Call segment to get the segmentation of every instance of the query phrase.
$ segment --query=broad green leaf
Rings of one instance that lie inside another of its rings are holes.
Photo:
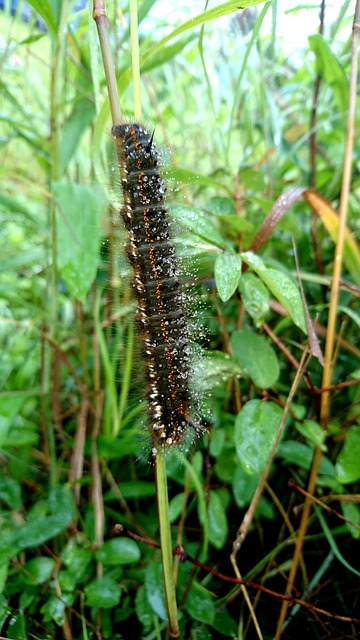
[[[212,625],[215,618],[215,608],[212,596],[210,594],[204,587],[193,581],[184,607],[190,616],[190,617],[203,623]]]
[[[62,518],[61,514],[57,515],[43,516],[34,521],[20,527],[14,534],[14,544],[20,549],[36,547],[53,538],[66,529],[68,522]]]
[[[325,444],[325,437],[326,435],[320,424],[313,420],[304,420],[302,423],[296,422],[295,425],[297,429],[306,439],[308,445],[315,447],[319,446],[323,451],[328,450]]]
[[[332,88],[340,113],[345,112],[348,104],[348,81],[344,70],[339,61],[332,52],[322,35],[318,34],[309,35],[309,45],[316,58],[317,73],[323,80],[327,84]]]
[[[265,402],[255,399],[246,403],[236,418],[235,427],[235,444],[238,457],[245,471],[250,474],[261,474],[264,469],[275,440],[282,413],[282,409],[273,402]]]
[[[208,200],[205,207],[206,211],[213,215],[231,215],[232,217],[236,217],[236,206],[234,200],[230,198],[219,196],[215,196]]]
[[[40,556],[42,557],[33,558],[26,563],[24,567],[25,572],[23,576],[23,580],[25,584],[33,585],[38,584],[42,584],[46,582],[51,576],[56,564],[54,559],[46,556]]]
[[[68,485],[58,485],[49,493],[48,501],[51,513],[56,516],[61,515],[63,522],[67,525],[74,519],[76,511],[73,493]]]
[[[208,351],[203,353],[203,356],[200,363],[195,363],[194,370],[194,378],[202,391],[213,389],[222,384],[235,377],[239,377],[244,373],[236,359],[219,351]]]
[[[21,426],[11,426],[0,420],[0,445],[7,449],[14,447],[24,447],[34,445],[36,445],[39,439],[39,435],[38,426],[30,422],[26,422]]]
[[[225,638],[234,638],[239,637],[238,631],[238,627],[234,619],[230,615],[227,609],[222,608],[216,610],[216,614],[212,626],[215,629]],[[211,638],[215,637],[212,633]]]
[[[136,590],[135,601],[135,609],[137,617],[144,626],[150,628],[152,624],[153,620],[153,612],[148,602],[144,585],[142,585]]]
[[[225,243],[220,233],[211,221],[200,211],[188,205],[182,204],[173,204],[169,209],[171,217],[184,229],[191,232],[212,245],[225,249],[226,247]]]
[[[220,297],[223,302],[228,301],[236,290],[241,274],[241,259],[239,255],[226,252],[218,255],[215,262],[215,266],[214,270],[216,286]]]
[[[98,549],[96,553],[96,559],[105,565],[111,566],[112,565],[122,565],[136,563],[139,559],[141,554],[138,546],[135,541],[125,538],[115,538],[105,542],[103,546]]]
[[[115,580],[109,577],[105,577],[101,578],[97,578],[85,587],[86,605],[101,608],[111,608],[115,607],[119,604],[121,597],[121,591],[119,586]]]
[[[97,185],[88,186],[73,183],[59,182],[54,184],[54,195],[59,206],[57,247],[58,253],[58,266],[69,290],[74,297],[84,303],[88,292],[96,275],[99,257],[100,231],[100,216],[106,201],[104,191]]]
[[[268,343],[265,337],[258,335],[249,329],[245,329],[240,331],[234,331],[231,337],[231,344],[234,357],[238,360],[245,373],[252,379],[256,386],[262,389],[268,388],[274,385],[278,378],[279,374],[279,363],[275,351]]]
[[[248,313],[253,320],[256,327],[260,327],[263,323],[269,311],[269,304],[270,298],[268,289],[265,286],[261,279],[251,272],[245,272],[242,276],[239,282],[239,289],[243,303]]]
[[[67,595],[62,593],[62,597],[51,596],[45,603],[40,610],[43,615],[43,620],[46,622],[53,621],[60,626],[64,624],[65,620],[65,609],[66,603],[63,596]]]
[[[312,463],[314,453],[314,449],[303,443],[294,441],[287,440],[280,443],[277,452],[278,457],[282,458],[288,464],[294,464],[303,469],[310,470]],[[321,458],[319,473],[333,477],[335,472],[334,467],[330,460],[324,456]]]
[[[335,465],[336,476],[339,482],[346,484],[356,482],[360,477],[360,425],[354,424],[348,431],[344,445],[337,459],[336,466]]]
[[[240,465],[237,465],[233,478],[233,482],[232,482],[234,497],[237,504],[241,509],[250,504],[250,503],[258,485],[258,478],[255,476],[249,476]]]
[[[145,586],[147,599],[152,609],[163,621],[168,619],[165,601],[163,582],[163,577],[161,563],[150,562],[145,570]]]
[[[77,544],[76,538],[72,537],[64,549],[61,555],[61,558],[69,573],[77,578],[78,582],[85,576],[87,569],[93,558],[93,552],[88,548],[83,548]]]
[[[240,169],[240,173],[239,171],[241,185],[247,189],[254,191],[256,193],[260,192],[265,191],[265,177],[263,172],[254,169],[250,167],[244,167]]]
[[[298,289],[291,279],[287,275],[280,271],[275,269],[266,267],[261,259],[256,255],[251,252],[246,252],[241,254],[243,259],[257,274],[263,281],[272,293],[279,301],[289,313],[295,324],[306,334],[307,334],[303,305],[300,293]]]

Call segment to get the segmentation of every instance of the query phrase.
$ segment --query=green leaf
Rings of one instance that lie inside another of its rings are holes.
[[[334,97],[337,102],[340,113],[346,111],[348,102],[348,81],[344,70],[338,60],[332,52],[322,35],[318,34],[313,34],[308,37],[309,45],[316,58],[317,73],[323,80],[327,84],[333,89]]]
[[[360,477],[360,425],[355,424],[348,430],[345,442],[337,460],[335,468],[337,480],[342,483],[345,484],[356,482]]]
[[[280,271],[275,269],[266,267],[261,259],[256,255],[249,251],[241,254],[243,259],[257,274],[263,281],[272,293],[279,301],[289,313],[295,324],[307,335],[307,331],[302,300],[299,290],[293,282],[287,275]]]
[[[172,58],[179,54],[186,46],[196,38],[196,33],[191,33],[186,36],[182,38],[177,39],[174,43],[168,46],[165,46],[156,53],[142,65],[141,69],[142,73],[146,73],[155,68],[169,62]]]
[[[20,527],[14,534],[14,542],[20,550],[23,549],[39,546],[50,539],[53,538],[66,529],[68,522],[63,519],[61,515],[52,515],[50,516],[43,516],[34,521]]]
[[[9,561],[8,560],[4,561],[3,558],[0,562],[0,594],[2,594],[7,581],[9,565]],[[1,606],[0,608],[0,630],[1,628]]]
[[[220,248],[225,249],[226,247],[225,243],[220,233],[211,221],[200,211],[188,205],[182,204],[173,204],[169,209],[171,217],[185,230],[190,231],[210,244]]]
[[[113,608],[119,604],[121,597],[121,591],[119,586],[115,580],[109,577],[105,577],[101,578],[97,578],[85,587],[86,605],[99,608]]]
[[[210,491],[210,496],[207,514],[208,518],[209,540],[217,550],[223,548],[227,538],[228,532],[228,526],[226,514],[223,504],[218,494],[214,491]],[[203,521],[202,513],[199,508],[199,518],[202,525]]]
[[[228,609],[217,609],[215,618],[213,622],[212,627],[218,631],[223,637],[228,638],[235,638],[239,637],[238,630],[238,626],[233,618],[232,619],[227,610]]]
[[[265,191],[266,187],[265,178],[263,172],[254,169],[250,167],[244,167],[240,169],[240,181],[242,186],[253,191],[257,193]]]
[[[360,526],[360,505],[355,503],[343,501],[342,499],[341,504],[342,513],[346,518],[354,523],[354,525],[359,525],[356,527],[349,523],[346,524],[350,531],[353,538],[358,540],[360,537],[360,530],[358,527]]]
[[[57,485],[50,493],[48,499],[51,514],[58,516],[60,514],[65,525],[68,525],[74,519],[76,511],[73,493],[68,485]]]
[[[192,582],[188,596],[184,608],[192,618],[206,624],[213,624],[215,617],[215,608],[212,596],[210,594],[207,590],[196,582]]]
[[[352,565],[350,565],[340,552],[335,540],[332,532],[328,526],[325,519],[322,514],[320,509],[314,504],[314,509],[318,519],[320,523],[324,533],[335,556],[339,561],[342,565],[354,574],[360,577],[360,572],[355,569]]]
[[[313,420],[304,420],[303,423],[296,422],[295,425],[298,431],[306,438],[307,442],[310,446],[315,447],[319,446],[325,452],[327,449],[326,445],[324,444],[326,435],[320,424]]]
[[[169,518],[171,523],[174,523],[179,517],[181,515],[184,503],[184,495],[183,491],[172,498],[169,504]]]
[[[29,4],[33,7],[34,11],[39,14],[44,21],[48,29],[52,34],[53,36],[57,36],[57,26],[54,13],[51,4],[50,0],[28,0]]]
[[[274,385],[278,378],[279,374],[279,363],[275,351],[268,343],[265,337],[258,335],[249,329],[245,329],[240,331],[234,331],[231,337],[231,344],[234,356],[239,362],[244,372],[252,379],[256,386],[262,389],[268,388]]]
[[[51,596],[45,603],[40,610],[44,617],[44,621],[47,622],[53,620],[60,626],[64,623],[65,619],[65,614],[64,616],[65,608],[65,602],[61,599],[55,596]]]
[[[240,508],[244,508],[245,506],[249,505],[255,492],[258,485],[258,478],[255,476],[249,476],[240,465],[237,465],[233,478],[232,484],[233,488],[234,497],[237,504]]]
[[[206,204],[206,211],[213,215],[230,215],[235,217],[236,211],[236,206],[234,200],[226,197],[217,196],[209,199]]]
[[[151,608],[148,602],[144,585],[139,587],[136,593],[135,600],[135,608],[136,614],[138,618],[144,627],[149,628],[152,626],[153,618],[153,613]]]
[[[73,156],[79,144],[83,134],[93,121],[95,114],[95,108],[94,103],[87,99],[76,102],[75,107],[73,112],[66,121],[62,131],[60,150],[60,175],[63,175],[69,162]]]
[[[42,557],[33,558],[26,563],[24,567],[25,572],[23,576],[23,580],[25,584],[31,585],[38,584],[42,584],[49,580],[54,569],[56,564],[54,559],[48,557],[40,556]]]
[[[223,302],[225,302],[229,300],[237,288],[241,274],[241,259],[239,255],[225,252],[218,255],[215,262],[215,267],[214,269],[216,286],[220,297]]]
[[[95,278],[99,257],[100,231],[100,215],[106,201],[103,189],[98,185],[89,186],[64,182],[54,183],[54,195],[59,206],[57,247],[58,253],[58,266],[69,290],[74,297],[84,303],[88,292]]]
[[[265,286],[261,279],[251,272],[245,272],[242,276],[239,282],[239,289],[243,303],[248,313],[253,320],[256,327],[260,327],[263,323],[269,311],[269,304],[270,298],[268,289]]]
[[[194,364],[194,379],[198,388],[202,390],[202,392],[212,389],[235,377],[240,377],[243,373],[238,361],[230,356],[219,351],[206,351],[203,354],[200,362]]]
[[[80,547],[75,537],[72,537],[64,549],[61,554],[61,558],[68,571],[71,575],[75,576],[79,583],[86,575],[87,569],[93,558],[93,553],[90,549]]]
[[[10,477],[4,476],[0,479],[0,499],[4,501],[12,510],[18,510],[21,504],[21,487],[19,483],[14,479]]]
[[[112,565],[122,565],[136,563],[139,559],[141,554],[138,546],[135,541],[125,538],[117,538],[105,542],[103,546],[98,549],[96,553],[96,559],[105,565],[111,566]]]
[[[255,399],[246,403],[236,418],[235,427],[235,441],[236,451],[239,459],[244,468],[247,473],[260,475],[264,469],[274,442],[282,413],[282,409],[273,402],[265,402]]]
[[[145,568],[145,586],[147,599],[152,609],[159,617],[161,619],[166,621],[168,619],[165,601],[163,582],[163,577],[161,564],[159,563],[152,562]]]
[[[312,463],[314,453],[314,449],[305,444],[299,442],[287,440],[280,443],[277,450],[277,455],[289,464],[294,464],[303,469],[310,470]],[[319,472],[322,474],[334,477],[335,470],[333,465],[329,459],[322,455]]]

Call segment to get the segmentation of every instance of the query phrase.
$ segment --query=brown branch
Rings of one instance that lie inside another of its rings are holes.
[[[360,619],[339,615],[317,607],[308,602],[296,597],[289,593],[287,594],[278,593],[260,584],[241,578],[236,578],[222,573],[201,562],[195,558],[187,554],[184,547],[172,549],[173,555],[178,556],[181,562],[189,561],[196,566],[213,575],[223,581],[233,584],[243,585],[247,587],[252,588],[283,601],[287,602],[289,606],[297,604],[306,608],[315,614],[317,613],[332,619],[357,625],[360,625]],[[160,549],[160,545],[153,540],[144,538],[128,530],[122,524],[116,524],[114,530],[117,534],[126,536],[149,547],[153,548]]]

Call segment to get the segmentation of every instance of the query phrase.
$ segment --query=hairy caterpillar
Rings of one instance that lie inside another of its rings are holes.
[[[126,123],[113,126],[112,131],[116,144],[121,176],[124,204],[121,214],[129,236],[127,251],[134,273],[132,283],[138,304],[137,321],[141,337],[148,385],[147,391],[152,445],[174,446],[182,443],[190,425],[200,432],[200,428],[192,419],[191,397],[189,386],[191,348],[185,315],[187,297],[178,275],[178,267],[174,246],[171,240],[170,226],[165,204],[165,184],[159,173],[159,159],[152,133],[138,123]]]

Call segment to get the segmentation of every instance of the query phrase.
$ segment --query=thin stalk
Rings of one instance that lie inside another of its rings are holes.
[[[128,330],[127,339],[126,354],[125,365],[119,401],[118,412],[118,418],[119,428],[121,428],[122,419],[128,396],[131,382],[131,375],[133,360],[134,338],[134,323],[131,321]]]
[[[171,536],[169,514],[169,509],[167,483],[165,461],[165,455],[162,448],[158,447],[156,451],[155,462],[155,472],[157,491],[157,498],[160,538],[164,583],[165,593],[165,597],[169,620],[169,629],[171,638],[180,638],[180,632],[178,623],[175,584],[173,562],[173,557]]]
[[[62,4],[57,37],[53,42],[51,77],[50,104],[50,137],[51,143],[50,148],[51,156],[49,176],[49,192],[52,192],[53,183],[60,179],[60,134],[61,130],[60,117],[62,102],[62,83],[67,33],[66,23],[69,7],[69,0],[65,0]],[[49,274],[47,285],[50,295],[51,303],[49,325],[47,331],[52,339],[56,340],[58,317],[57,266],[57,226],[56,205],[53,197],[49,204],[48,220],[51,231],[50,241],[51,253],[51,270]],[[56,486],[56,452],[54,430],[54,417],[50,419],[48,407],[44,402],[44,415],[46,428],[47,446],[50,460],[49,475],[50,486]],[[44,353],[42,376],[41,380],[43,393],[47,394],[51,387],[50,379],[55,370],[53,366],[53,355],[46,346]]]
[[[108,35],[108,25],[106,11],[105,0],[94,0],[93,9],[93,18],[97,27],[105,73],[113,125],[114,124],[121,122],[121,110],[114,65],[113,63]]]
[[[171,638],[179,638],[180,634],[177,615],[177,609],[170,526],[167,482],[164,453],[161,447],[157,447],[155,461],[155,473],[157,492],[157,498],[164,582],[165,595],[169,621],[169,630]],[[105,0],[94,0],[93,15],[97,27],[104,65],[113,124],[121,122],[121,112],[115,74],[108,37],[108,29],[105,4]],[[137,22],[137,1],[131,0],[131,29],[133,64],[134,100],[135,119],[141,120],[140,91],[140,73]],[[98,320],[98,305],[95,314],[95,327],[101,350],[104,351],[103,337]],[[114,408],[114,413],[116,416],[117,426],[112,432],[116,435],[119,429],[119,412]],[[122,411],[122,405],[120,400],[120,407]]]
[[[132,64],[132,75],[134,99],[134,110],[135,120],[140,123],[141,120],[141,111],[140,88],[140,64],[139,49],[138,26],[138,13],[137,0],[130,0],[130,24],[131,42]]]
[[[358,59],[358,42],[360,23],[360,0],[357,0],[354,15],[352,45],[347,130],[339,215],[339,225],[338,236],[335,249],[333,273],[325,348],[325,365],[322,380],[322,388],[327,388],[331,386],[333,368],[334,364],[333,360],[337,311],[343,255],[346,222],[351,176],[352,156],[354,137],[354,126],[356,107],[356,94]],[[306,498],[300,524],[296,547],[285,593],[291,593],[294,583],[311,509],[311,498]],[[309,494],[313,495],[315,491],[318,472],[322,456],[322,450],[318,447],[315,452],[307,490]],[[320,422],[324,430],[327,428],[330,412],[330,394],[328,390],[321,395]],[[289,605],[285,600],[282,605],[277,627],[275,639],[279,640]]]

